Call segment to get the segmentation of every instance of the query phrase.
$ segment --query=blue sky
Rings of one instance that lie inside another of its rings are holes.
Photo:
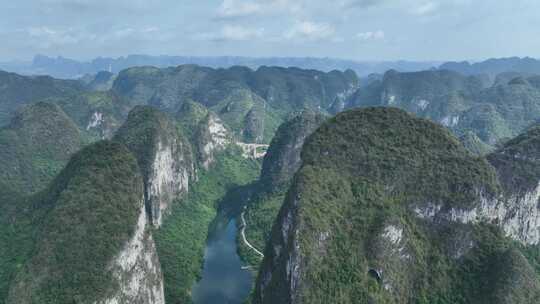
[[[130,54],[212,56],[221,55],[258,56],[305,56],[347,58],[358,60],[441,60],[482,59],[491,57],[522,56],[540,57],[540,40],[538,36],[540,25],[540,1],[533,0],[277,0],[33,0],[18,0],[0,2],[0,62],[16,59],[28,59],[37,53],[55,56],[59,55],[80,59],[87,59],[99,56],[120,56]]]

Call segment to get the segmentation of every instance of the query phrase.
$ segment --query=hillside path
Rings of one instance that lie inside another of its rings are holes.
[[[248,241],[245,235],[245,230],[247,226],[244,215],[245,211],[245,207],[241,214],[242,226],[241,233],[244,243],[250,248],[254,251],[260,256],[264,258],[264,254],[248,242]]]

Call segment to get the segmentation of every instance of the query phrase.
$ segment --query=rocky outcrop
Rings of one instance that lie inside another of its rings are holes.
[[[137,106],[130,113],[126,122],[118,131],[115,140],[123,143],[136,155],[143,174],[145,189],[145,198],[147,211],[154,226],[159,227],[174,200],[188,192],[190,180],[195,179],[195,167],[189,142],[179,132],[172,121],[164,114],[148,106]]]
[[[480,194],[478,202],[475,207],[471,209],[463,208],[452,208],[448,209],[441,205],[429,203],[421,207],[414,207],[414,211],[418,217],[436,222],[443,220],[467,224],[490,223],[500,226],[507,236],[526,245],[538,245],[540,241],[540,184],[529,192],[518,194],[514,194],[508,197],[502,195],[497,198],[488,198]]]
[[[168,145],[158,141],[154,158],[151,165],[151,169],[146,181],[146,194],[148,205],[150,206],[153,224],[157,226],[161,225],[164,213],[168,212],[171,202],[189,191],[189,181],[194,178],[194,166],[187,161],[192,157],[183,154],[182,147],[186,143],[180,143],[176,140],[172,140],[172,142]]]
[[[99,110],[94,110],[91,114],[88,120],[85,130],[92,134],[96,134],[98,138],[103,139],[109,139],[113,137],[114,133],[118,128],[117,120],[110,115]]]
[[[199,124],[199,130],[196,139],[199,152],[199,161],[203,168],[208,169],[215,160],[215,157],[217,153],[224,150],[231,142],[231,135],[219,117],[213,113],[209,113],[205,119]]]
[[[95,302],[97,304],[118,304],[122,303],[151,304],[164,304],[164,286],[163,277],[159,260],[151,231],[151,223],[148,222],[148,218],[144,204],[144,199],[142,199],[140,205],[140,209],[136,228],[133,236],[127,243],[122,250],[113,260],[110,266],[114,278],[118,283],[118,288],[114,290],[113,294]]]

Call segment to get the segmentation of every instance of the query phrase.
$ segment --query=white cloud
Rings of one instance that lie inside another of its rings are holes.
[[[377,31],[371,31],[358,33],[356,36],[359,39],[363,41],[383,40],[385,38],[385,34],[384,31],[379,30]]]
[[[346,8],[369,8],[378,6],[385,3],[387,1],[383,0],[342,0],[341,3],[341,7]]]
[[[31,27],[26,29],[25,31],[29,38],[37,45],[42,48],[49,48],[55,46],[61,46],[77,44],[85,40],[94,40],[97,36],[93,34],[85,34],[72,28],[64,29],[56,29],[51,27],[45,26],[39,26],[37,27]]]
[[[240,17],[252,15],[261,12],[262,8],[262,4],[252,1],[248,2],[235,0],[223,0],[223,1],[218,11],[218,16],[227,18],[228,17]]]
[[[164,29],[157,26],[150,25],[134,28],[130,27],[120,28],[116,29],[98,37],[98,41],[105,43],[112,43],[120,41],[137,41],[146,43],[155,42],[169,42],[173,41],[177,38],[177,34],[174,30],[168,29]]]
[[[167,4],[166,1],[160,0],[113,0],[115,1],[107,0],[31,0],[38,6],[47,9],[57,9],[81,12],[87,11],[100,12],[107,10],[114,9],[122,10],[117,13],[140,11],[148,11],[148,10],[158,6]]]
[[[284,37],[287,39],[317,40],[320,40],[330,38],[335,34],[335,29],[332,25],[325,23],[319,23],[308,21],[303,21],[301,22],[297,22],[292,28],[285,32]]]
[[[170,31],[164,31],[155,26],[149,26],[137,28],[131,27],[121,27],[109,30],[99,35],[94,31],[90,29],[82,27],[70,27],[66,28],[46,26],[37,26],[35,27],[29,27],[21,31],[36,48],[40,49],[61,48],[70,46],[72,47],[82,44],[89,43],[95,46],[107,44],[124,43],[132,43],[136,41],[153,42],[159,41],[160,42],[173,40],[174,36]]]
[[[421,4],[411,10],[412,13],[418,15],[428,15],[435,12],[439,7],[438,3],[432,1],[428,1],[428,2],[421,3]]]
[[[264,37],[264,28],[250,28],[234,25],[225,25],[220,31],[216,32],[198,34],[193,38],[200,40],[223,41],[242,41],[260,38]]]
[[[288,0],[223,0],[218,10],[217,15],[220,18],[232,18],[245,17],[264,14],[270,14],[278,12],[297,12],[301,7],[300,1]]]

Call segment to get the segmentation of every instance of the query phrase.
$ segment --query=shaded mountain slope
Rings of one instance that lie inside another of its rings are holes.
[[[305,111],[289,120],[281,125],[272,141],[263,161],[261,175],[258,181],[253,187],[253,193],[243,215],[246,223],[245,232],[246,238],[259,250],[263,250],[270,237],[273,224],[283,203],[284,197],[294,175],[301,165],[300,155],[304,141],[329,117],[310,111]],[[246,245],[243,239],[239,238],[239,251],[242,257],[256,269],[260,263],[260,255]]]

